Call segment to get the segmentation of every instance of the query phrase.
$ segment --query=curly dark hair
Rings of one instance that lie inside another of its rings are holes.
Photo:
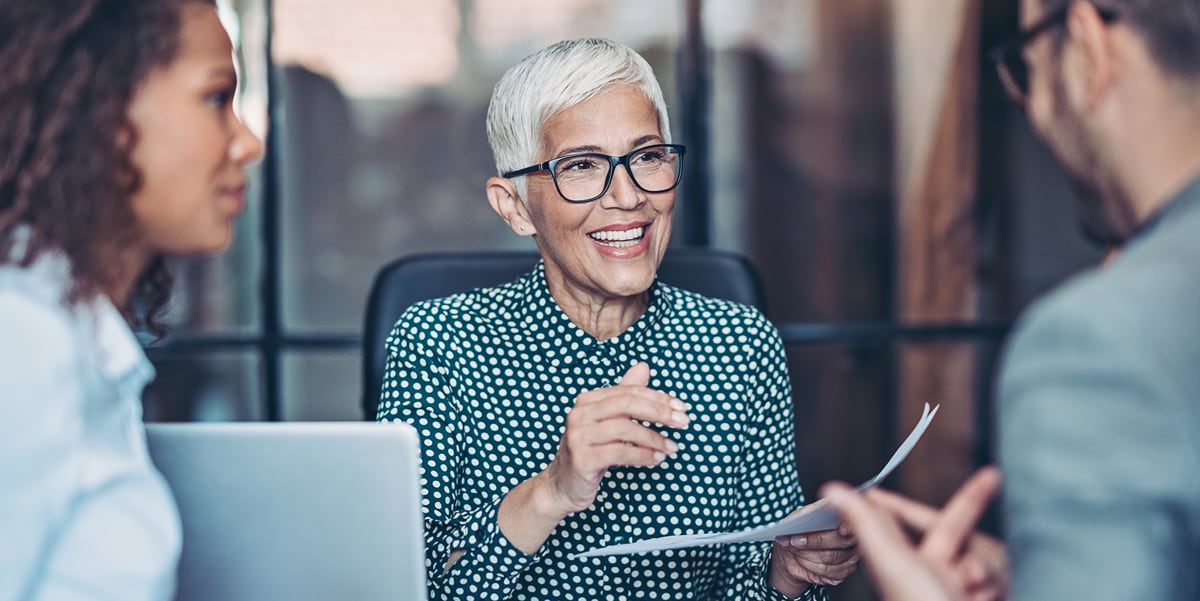
[[[211,5],[215,0],[5,0],[0,3],[0,143],[0,264],[30,265],[45,251],[63,252],[70,263],[73,283],[65,301],[77,304],[117,285],[124,251],[137,235],[130,201],[143,179],[130,158],[138,136],[126,115],[133,96],[150,73],[172,61],[178,51],[182,7],[194,1]],[[146,327],[161,337],[162,331],[156,320],[168,300],[172,280],[161,257],[150,261],[121,310],[133,325]],[[16,234],[28,229],[29,237]]]

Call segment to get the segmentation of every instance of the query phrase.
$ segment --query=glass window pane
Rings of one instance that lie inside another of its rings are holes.
[[[786,346],[793,389],[797,462],[802,484],[810,496],[827,480],[862,481],[874,475],[892,450],[895,438],[891,418],[891,371],[892,351],[890,345],[861,347],[838,344],[792,345]]]
[[[199,351],[183,353],[155,351],[151,350],[149,354],[157,372],[157,377],[147,388],[143,397],[144,415],[146,421],[258,421],[265,418],[261,393],[260,368],[261,362],[257,351]]]
[[[656,69],[670,98],[682,2],[566,0],[556,3],[503,0],[274,0],[274,58],[278,67],[282,104],[280,157],[284,322],[291,330],[356,332],[360,330],[367,290],[378,268],[397,257],[419,252],[473,249],[533,249],[531,241],[514,235],[487,206],[483,182],[495,172],[483,122],[493,86],[503,71],[537,48],[563,38],[590,35],[613,36],[643,51]]]
[[[286,353],[283,358],[281,396],[281,418],[286,421],[355,421],[363,419],[360,404],[360,353],[356,351],[297,351]]]

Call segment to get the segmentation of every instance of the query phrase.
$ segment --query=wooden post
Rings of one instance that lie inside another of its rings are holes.
[[[893,149],[890,0],[812,0],[814,22],[806,27],[815,33],[804,67],[796,70],[764,53],[746,52],[740,55],[742,101],[746,146],[737,148],[729,136],[713,147],[741,151],[750,170],[743,178],[747,251],[764,275],[771,318],[780,322],[832,322],[881,319],[892,317],[890,252],[894,238]],[[788,347],[795,405],[797,450],[802,483],[811,499],[820,484],[831,479],[854,480],[870,478],[891,451],[891,348],[842,344]]]
[[[979,0],[904,0],[893,4],[896,126],[897,268],[896,295],[898,318],[905,323],[970,320],[977,316],[976,237],[973,207],[977,183],[977,93],[979,56],[980,6]],[[924,403],[942,405],[937,419],[902,468],[899,481],[905,492],[930,502],[942,503],[970,472],[975,438],[974,347],[970,343],[948,344],[902,344],[898,350],[898,436],[904,436],[915,423]]]

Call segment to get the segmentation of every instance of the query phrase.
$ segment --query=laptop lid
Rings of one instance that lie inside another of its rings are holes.
[[[183,549],[179,568],[178,601],[196,601],[380,599],[424,601],[426,597],[424,553],[418,469],[419,455],[417,434],[404,423],[240,423],[146,424],[150,456],[171,487],[179,507],[183,528]]]

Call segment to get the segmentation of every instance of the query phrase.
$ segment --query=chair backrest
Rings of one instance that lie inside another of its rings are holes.
[[[362,404],[365,420],[374,420],[386,362],[385,341],[401,314],[411,305],[419,301],[438,298],[478,288],[503,284],[531,271],[540,257],[537,252],[480,252],[414,254],[384,266],[377,275],[369,295],[363,334],[363,389]],[[668,284],[707,296],[735,301],[765,310],[765,303],[760,280],[754,267],[743,257],[731,252],[699,248],[672,247],[666,252],[657,276]]]

